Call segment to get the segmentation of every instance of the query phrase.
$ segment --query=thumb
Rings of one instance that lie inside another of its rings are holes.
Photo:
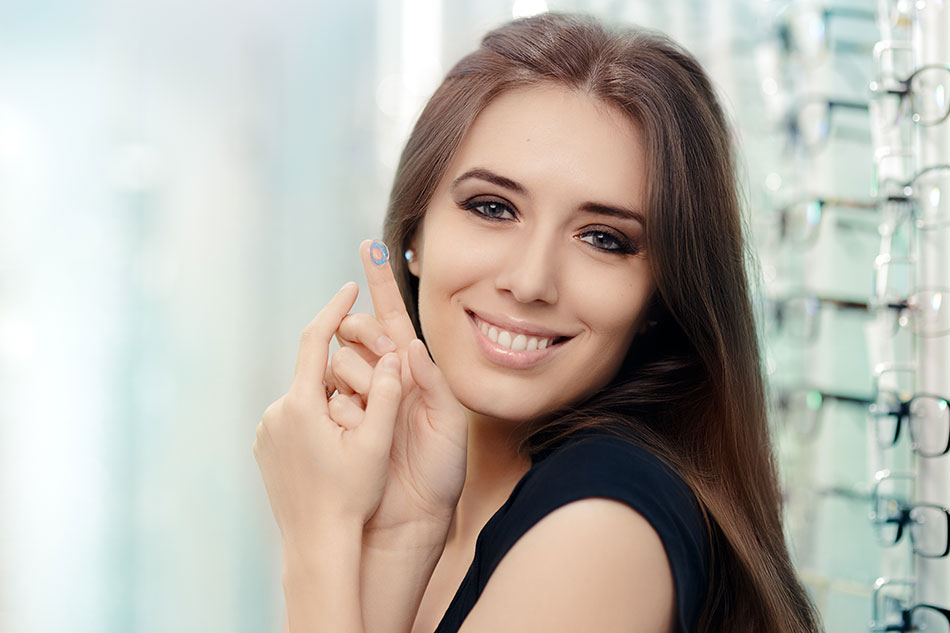
[[[410,343],[408,353],[409,368],[413,380],[420,389],[424,403],[429,409],[445,411],[459,406],[458,401],[441,371],[431,359],[424,343],[420,339],[415,339]]]
[[[390,352],[384,355],[375,366],[367,396],[367,403],[363,420],[354,431],[359,436],[388,453],[392,442],[394,422],[401,401],[402,391],[400,376],[400,360],[398,354]]]

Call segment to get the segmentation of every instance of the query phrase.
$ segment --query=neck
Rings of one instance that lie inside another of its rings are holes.
[[[513,422],[491,418],[469,411],[467,462],[466,478],[450,529],[448,537],[449,542],[474,548],[474,542],[483,526],[504,503],[517,483],[530,467],[530,459],[518,455],[517,447],[521,438]]]

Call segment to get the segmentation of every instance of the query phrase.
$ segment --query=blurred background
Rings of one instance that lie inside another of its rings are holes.
[[[412,122],[444,73],[492,26],[543,10],[577,11],[663,30],[692,50],[713,76],[736,130],[740,172],[756,258],[751,263],[759,305],[792,553],[830,632],[864,630],[950,629],[927,603],[950,609],[949,506],[950,311],[947,307],[950,131],[947,120],[950,11],[943,0],[712,1],[310,0],[0,0],[0,631],[12,633],[278,632],[283,613],[279,537],[251,449],[260,415],[290,384],[299,333],[342,282],[362,279],[356,245],[379,235],[394,167]]]

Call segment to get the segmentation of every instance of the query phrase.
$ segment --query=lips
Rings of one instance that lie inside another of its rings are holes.
[[[572,338],[548,329],[522,323],[504,317],[492,316],[488,319],[471,311],[466,311],[478,335],[479,345],[488,358],[497,364],[520,369],[529,367],[548,357],[562,343]]]

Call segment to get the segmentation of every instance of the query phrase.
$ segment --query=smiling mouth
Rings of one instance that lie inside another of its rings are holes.
[[[493,323],[487,322],[471,311],[466,311],[469,317],[480,331],[490,340],[498,346],[514,352],[543,350],[560,344],[569,340],[571,336],[549,336],[533,333],[509,330]]]

